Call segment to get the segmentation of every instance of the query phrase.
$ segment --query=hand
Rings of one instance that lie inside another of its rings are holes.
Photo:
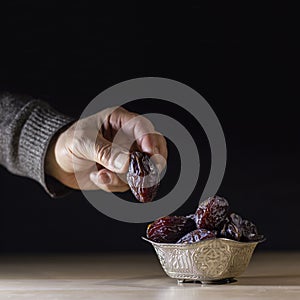
[[[46,157],[45,173],[55,178],[65,185],[72,188],[90,190],[100,189],[113,192],[122,192],[128,190],[128,186],[124,174],[128,171],[129,157],[129,150],[133,143],[133,147],[139,151],[147,153],[151,155],[157,166],[160,171],[164,168],[167,156],[166,140],[163,136],[154,130],[154,126],[148,119],[119,107],[120,108],[108,108],[98,113],[76,122],[63,132],[54,138],[48,149]]]

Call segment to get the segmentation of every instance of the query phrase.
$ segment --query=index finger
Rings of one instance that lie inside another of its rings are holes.
[[[168,154],[166,141],[162,134],[156,131],[152,122],[148,119],[141,115],[136,114],[128,111],[123,108],[119,108],[113,112],[110,118],[110,122],[112,123],[116,130],[119,130],[118,137],[113,141],[117,142],[120,141],[124,142],[124,134],[128,143],[126,146],[130,148],[132,143],[135,141],[140,151],[144,152],[152,156],[154,160],[159,161],[164,164]]]
[[[156,133],[147,134],[141,137],[141,139],[137,142],[142,151],[147,153],[151,155],[155,163],[159,170],[160,172],[164,169],[166,165],[166,161],[168,154],[166,139],[160,133],[156,132]]]

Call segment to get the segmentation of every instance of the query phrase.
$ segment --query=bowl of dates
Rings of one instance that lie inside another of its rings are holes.
[[[225,283],[230,282],[243,273],[248,266],[254,250],[258,243],[264,241],[264,236],[259,234],[255,224],[230,211],[228,202],[225,198],[217,196],[213,196],[200,203],[195,213],[187,216],[168,216],[160,218],[148,225],[146,234],[147,238],[143,237],[143,239],[151,243],[155,250],[163,269],[168,276],[182,282],[189,281],[205,283]]]

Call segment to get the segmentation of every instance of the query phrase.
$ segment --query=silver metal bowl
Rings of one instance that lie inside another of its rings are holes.
[[[240,242],[224,238],[211,239],[189,244],[179,244],[157,243],[142,237],[146,241],[153,245],[162,267],[169,277],[177,279],[179,283],[187,281],[199,281],[202,283],[224,283],[233,281],[234,278],[242,274],[248,266],[254,250],[258,243],[262,242],[263,240],[255,242]]]

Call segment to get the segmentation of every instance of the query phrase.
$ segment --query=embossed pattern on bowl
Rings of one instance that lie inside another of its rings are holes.
[[[153,245],[162,267],[169,277],[177,279],[181,282],[185,280],[200,281],[204,283],[226,282],[242,274],[248,266],[254,250],[257,244],[263,241],[251,242],[239,242],[224,238],[219,238],[201,241],[196,243],[186,244],[177,244],[157,243],[143,237],[143,239],[149,242]]]

